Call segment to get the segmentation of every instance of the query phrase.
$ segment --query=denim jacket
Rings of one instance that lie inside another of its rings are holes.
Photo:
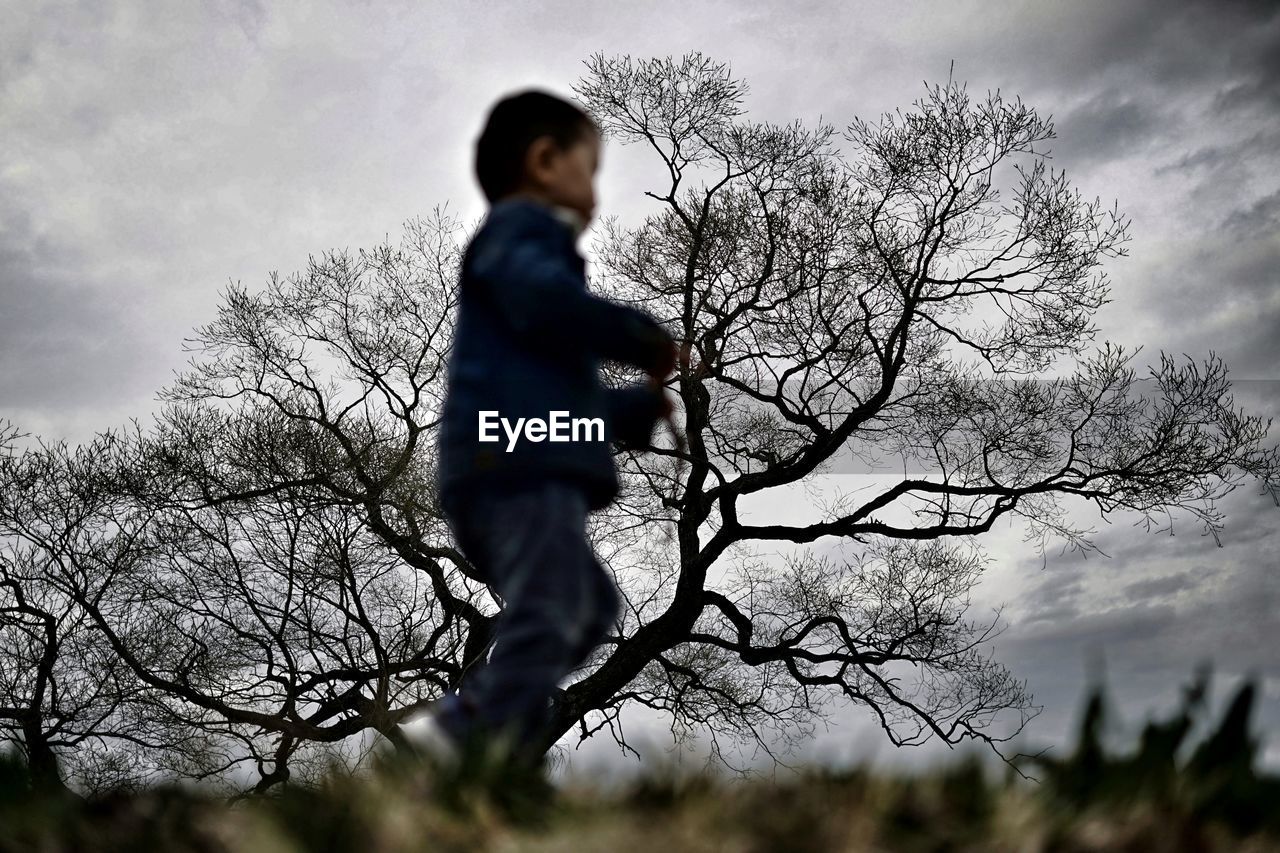
[[[618,484],[611,446],[647,447],[664,401],[644,383],[606,389],[597,374],[600,359],[612,359],[645,369],[664,363],[672,344],[671,336],[646,312],[591,295],[585,284],[585,261],[576,249],[576,227],[549,206],[528,198],[511,196],[496,202],[466,249],[462,261],[456,331],[447,368],[447,385],[437,440],[438,462],[437,482],[441,504],[446,510],[457,497],[476,488],[500,489],[546,478],[564,478],[584,486],[591,510],[605,507],[617,496]],[[590,429],[576,441],[533,440],[522,432],[512,444],[504,427],[496,427],[497,442],[480,442],[480,412],[488,410],[514,425],[518,418],[550,420],[552,411],[568,412],[568,418],[599,418],[604,422],[603,439]]]

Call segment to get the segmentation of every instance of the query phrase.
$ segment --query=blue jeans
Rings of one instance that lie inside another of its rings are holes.
[[[550,479],[497,491],[482,491],[467,495],[444,514],[464,555],[505,603],[496,621],[493,651],[487,664],[467,673],[456,695],[447,696],[439,723],[459,743],[479,729],[484,733],[514,728],[519,751],[532,757],[542,756],[541,744],[550,722],[550,698],[561,679],[581,663],[607,634],[620,611],[620,599],[611,578],[594,555],[586,538],[587,496],[581,487],[568,481]]]

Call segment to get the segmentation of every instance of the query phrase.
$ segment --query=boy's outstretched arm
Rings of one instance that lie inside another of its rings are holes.
[[[493,222],[472,246],[471,276],[508,327],[527,344],[547,351],[570,352],[586,349],[603,358],[616,360],[665,377],[675,367],[675,344],[669,333],[645,312],[595,296],[583,289],[576,273],[561,255],[547,249],[549,242],[561,236],[552,230],[562,227],[553,220],[524,216]]]

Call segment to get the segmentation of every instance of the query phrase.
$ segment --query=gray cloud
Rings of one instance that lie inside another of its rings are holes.
[[[1237,238],[1274,238],[1280,226],[1280,189],[1245,207],[1233,210],[1222,223],[1223,229],[1234,233]]]
[[[1266,638],[1280,635],[1280,528],[1274,503],[1248,487],[1230,493],[1220,506],[1227,520],[1221,549],[1191,524],[1174,522],[1175,535],[1146,533],[1120,524],[1105,528],[1094,539],[1111,558],[1059,557],[1041,572],[1038,561],[1023,560],[1015,574],[1026,582],[1007,613],[1011,627],[996,641],[998,657],[1026,678],[1045,712],[1027,728],[1028,741],[1062,744],[1074,724],[1084,681],[1096,675],[1100,663],[1113,699],[1134,724],[1152,710],[1168,710],[1176,704],[1179,690],[1201,662],[1214,664],[1218,699],[1242,677],[1258,676],[1264,688],[1254,727],[1270,734],[1269,746],[1280,726],[1280,696],[1272,689],[1280,675],[1280,662]]]
[[[1157,106],[1113,87],[1102,91],[1088,101],[1074,108],[1055,122],[1059,137],[1053,145],[1056,157],[1077,167],[1083,167],[1093,162],[1112,158],[1140,156],[1151,146],[1156,131],[1168,121]]]
[[[1165,254],[1152,262],[1159,275],[1159,298],[1151,300],[1152,317],[1164,331],[1166,339],[1161,345],[1170,350],[1175,342],[1180,351],[1205,356],[1211,349],[1221,356],[1232,375],[1247,378],[1274,377],[1280,357],[1280,242],[1277,238],[1277,192],[1233,208],[1189,237],[1184,244],[1167,246]]]
[[[1144,579],[1125,584],[1122,588],[1122,592],[1126,598],[1147,600],[1165,598],[1185,590],[1195,590],[1203,583],[1203,577],[1199,577],[1188,571],[1165,576]]]
[[[181,340],[212,317],[220,289],[229,281],[263,282],[271,270],[300,270],[311,253],[398,238],[399,224],[451,195],[437,176],[464,173],[439,154],[437,97],[466,97],[467,84],[444,88],[415,54],[409,33],[359,7],[284,20],[270,17],[260,4],[221,2],[176,9],[153,2],[69,5],[54,11],[16,9],[6,13],[0,80],[0,222],[4,222],[3,320],[5,362],[0,397],[1,414],[53,436],[80,442],[133,414],[144,418],[155,407],[154,393],[187,363]],[[433,30],[451,43],[447,18]]]
[[[21,428],[44,423],[42,412],[56,413],[63,418],[78,413],[111,410],[122,397],[139,403],[152,395],[146,383],[157,378],[138,368],[154,340],[148,313],[123,282],[104,288],[101,281],[86,281],[79,270],[92,266],[92,260],[54,235],[36,234],[28,217],[18,211],[0,212],[0,371],[0,417],[12,418]]]

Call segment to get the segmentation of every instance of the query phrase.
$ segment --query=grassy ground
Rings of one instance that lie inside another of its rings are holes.
[[[287,786],[271,796],[230,805],[176,789],[159,789],[82,804],[11,797],[0,815],[0,850],[115,851],[133,850],[294,852],[309,851],[696,851],[1031,851],[1280,851],[1280,834],[1261,823],[1243,828],[1175,796],[1161,803],[1144,798],[1073,808],[1048,796],[1042,785],[990,780],[972,763],[922,777],[873,776],[861,771],[813,772],[790,784],[728,782],[707,777],[650,777],[608,797],[569,788],[543,796],[476,784],[449,786],[426,765],[385,765],[364,778],[333,776],[317,789]]]
[[[1010,772],[996,777],[971,761],[919,776],[812,769],[793,782],[741,781],[660,771],[606,795],[581,786],[555,789],[539,774],[511,779],[501,768],[475,764],[468,775],[447,772],[422,759],[383,758],[359,777],[332,772],[317,786],[286,785],[232,805],[175,786],[79,801],[32,788],[23,765],[11,757],[0,764],[0,851],[121,851],[146,850],[299,853],[303,851],[585,851],[736,851],[801,853],[823,851],[1280,851],[1280,780],[1253,769],[1258,744],[1247,733],[1253,688],[1247,686],[1198,745],[1186,743],[1199,698],[1189,691],[1185,709],[1166,721],[1149,723],[1133,751],[1110,756],[1101,749],[1102,703],[1098,695],[1088,704],[1076,750],[1065,759],[1032,761],[1035,783]]]

